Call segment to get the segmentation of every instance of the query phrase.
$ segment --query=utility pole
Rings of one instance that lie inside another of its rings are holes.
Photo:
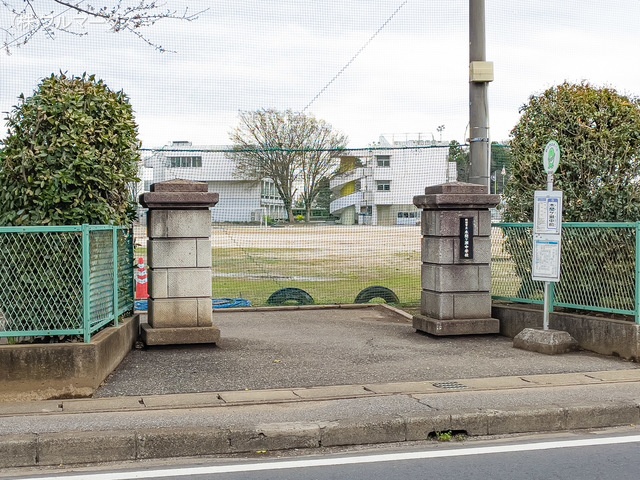
[[[487,97],[488,83],[493,81],[493,63],[486,60],[485,23],[485,0],[469,0],[469,132],[470,154],[470,171],[469,182],[477,184],[485,185],[489,193],[489,151],[490,147],[488,117],[488,101]]]

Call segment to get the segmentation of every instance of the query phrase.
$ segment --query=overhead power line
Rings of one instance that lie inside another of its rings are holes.
[[[373,34],[365,43],[336,74],[313,98],[302,110],[303,112],[307,110],[329,87],[355,60],[376,37],[389,23],[408,1],[409,0],[404,0],[397,8]]]

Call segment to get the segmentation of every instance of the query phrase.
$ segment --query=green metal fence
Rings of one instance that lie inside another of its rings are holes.
[[[562,227],[561,279],[558,283],[552,284],[550,308],[561,307],[634,316],[636,323],[640,324],[640,222],[616,223],[595,223],[565,222]],[[493,223],[492,236],[492,298],[520,303],[543,304],[543,282],[531,280],[532,238],[533,225],[529,223]]]
[[[109,323],[117,325],[119,317],[133,310],[133,235],[131,229],[122,227],[83,225],[78,226],[26,227],[0,227],[0,337],[59,336],[82,335],[85,342],[89,342],[92,334]]]

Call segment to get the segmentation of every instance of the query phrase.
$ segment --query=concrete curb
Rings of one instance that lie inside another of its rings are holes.
[[[112,431],[70,432],[5,436],[0,439],[0,468],[106,462],[281,450],[424,440],[442,431],[465,432],[470,436],[559,431],[640,424],[640,403],[621,402],[602,405],[578,405],[567,407],[551,406],[537,409],[525,408],[462,412],[437,412],[422,415],[418,413],[354,418],[325,422],[301,422],[264,424],[253,427],[209,428],[168,428]]]

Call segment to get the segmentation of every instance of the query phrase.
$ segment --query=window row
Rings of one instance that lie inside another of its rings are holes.
[[[390,167],[390,155],[378,155],[374,158],[376,158],[376,162],[378,167]]]
[[[392,183],[388,180],[377,180],[376,183],[377,191],[390,191],[390,183]]]
[[[174,156],[172,157],[168,157],[169,163],[170,168],[195,167],[202,167],[202,156]]]
[[[399,219],[402,218],[419,218],[420,214],[420,212],[398,212],[397,216]]]

